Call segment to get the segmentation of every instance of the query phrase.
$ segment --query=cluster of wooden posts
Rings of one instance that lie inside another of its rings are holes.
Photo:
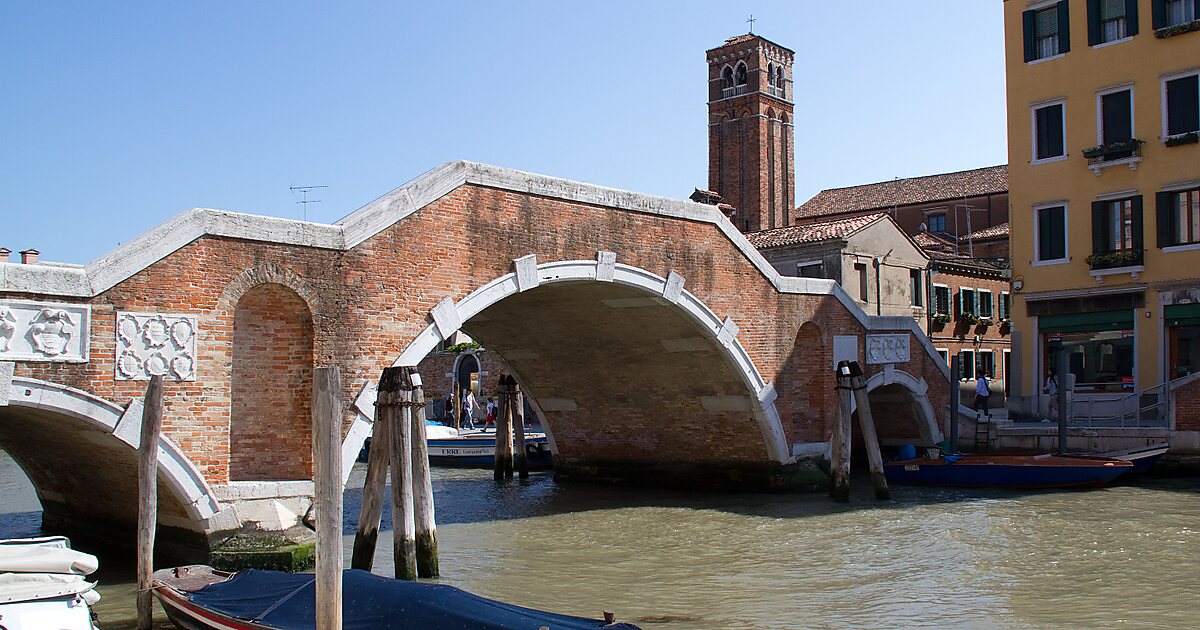
[[[838,501],[849,502],[853,404],[855,400],[862,435],[866,449],[876,498],[882,500],[890,499],[890,495],[883,467],[882,457],[868,397],[865,379],[858,362],[841,361],[836,369],[836,390],[838,394],[837,412],[833,429],[831,445],[831,475],[830,496]]]
[[[517,447],[515,454],[518,474],[520,479],[527,479],[529,474],[525,442],[524,419],[524,399],[519,386],[511,375],[501,375],[498,386],[499,398],[496,415],[496,440],[494,472],[494,479],[498,481],[514,476],[514,430]]]

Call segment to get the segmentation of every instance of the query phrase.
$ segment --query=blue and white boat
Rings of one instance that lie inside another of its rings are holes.
[[[470,429],[458,430],[435,421],[427,421],[426,427],[428,456],[431,464],[446,466],[477,467],[490,467],[495,463],[496,432],[483,429]],[[530,469],[548,468],[552,467],[552,457],[547,436],[541,432],[526,432],[524,446],[528,465]],[[360,461],[366,461],[370,446],[369,437],[359,455]]]

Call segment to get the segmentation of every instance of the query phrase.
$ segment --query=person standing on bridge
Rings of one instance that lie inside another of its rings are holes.
[[[990,412],[988,406],[990,395],[990,385],[986,370],[979,370],[977,377],[975,393],[974,409],[978,414],[982,410],[982,415],[990,417]]]

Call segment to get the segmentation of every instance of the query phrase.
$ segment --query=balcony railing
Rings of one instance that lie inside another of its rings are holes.
[[[1129,164],[1131,170],[1136,170],[1136,164],[1141,161],[1141,147],[1145,142],[1141,140],[1134,138],[1129,140],[1109,143],[1082,150],[1083,156],[1087,159],[1089,168],[1098,175],[1101,168],[1117,164]]]
[[[722,90],[723,98],[728,98],[740,95],[745,94],[747,90],[747,84],[742,84],[724,88]]]
[[[1096,270],[1111,269],[1140,266],[1144,264],[1144,250],[1138,249],[1134,250],[1122,250],[1093,254],[1087,257],[1086,261],[1090,266],[1092,270]]]
[[[774,96],[781,98],[786,98],[785,93],[785,88],[777,86],[769,86],[769,93]]]

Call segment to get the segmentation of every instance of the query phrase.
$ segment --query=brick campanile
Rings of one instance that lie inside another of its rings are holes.
[[[743,233],[791,225],[794,208],[794,141],[792,68],[795,52],[756,35],[748,34],[729,39],[721,46],[707,51],[709,86],[709,189],[721,193],[723,200],[738,209],[732,221]]]

